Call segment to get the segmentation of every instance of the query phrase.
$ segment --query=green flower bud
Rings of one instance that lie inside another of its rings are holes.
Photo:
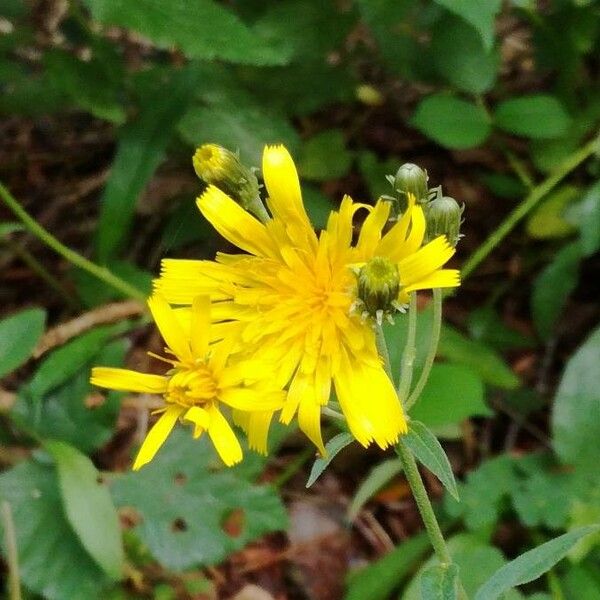
[[[430,241],[441,235],[445,235],[452,246],[456,246],[460,237],[460,228],[464,206],[460,207],[453,197],[439,195],[426,206],[426,220],[427,224],[426,235],[426,240]]]
[[[374,317],[381,323],[383,315],[393,312],[397,309],[397,299],[400,288],[400,279],[397,265],[385,257],[374,257],[361,267],[357,274],[357,280],[358,284],[357,295],[363,306],[365,312]]]
[[[208,184],[214,185],[230,196],[245,209],[251,210],[259,195],[259,184],[253,170],[242,164],[236,154],[219,145],[213,144],[205,144],[198,148],[193,157],[193,166],[198,177]]]
[[[422,204],[428,202],[428,188],[427,184],[428,178],[427,172],[416,165],[411,163],[404,163],[398,170],[392,182],[394,189],[405,198],[408,198],[408,194],[413,194],[417,202]]]

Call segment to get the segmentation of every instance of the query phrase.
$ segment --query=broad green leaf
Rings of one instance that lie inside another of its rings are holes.
[[[438,427],[458,423],[472,416],[488,416],[492,414],[484,400],[484,385],[479,376],[469,367],[456,364],[434,364],[427,383],[418,401],[411,410],[411,418],[421,421],[429,427]]]
[[[553,567],[556,563],[560,561],[579,540],[600,529],[600,525],[583,527],[560,536],[525,553],[501,568],[478,590],[475,596],[475,600],[494,600],[501,597],[504,592],[514,587],[527,583],[536,579]]]
[[[600,361],[600,328],[597,328],[570,359],[563,373],[555,398],[552,416],[552,424],[554,447],[559,457],[566,463],[574,464],[587,472],[596,473],[600,448],[600,378],[598,368]]]
[[[597,571],[596,565],[588,565],[584,564],[571,566],[567,573],[561,579],[561,586],[565,594],[566,600],[600,600],[600,577]]]
[[[505,389],[516,389],[520,384],[519,379],[507,365],[500,356],[486,345],[468,338],[451,326],[443,325],[438,350],[439,355],[447,360],[468,366],[487,383]]]
[[[0,115],[12,115],[38,116],[62,111],[69,104],[64,93],[47,72],[35,73],[19,65],[15,73],[10,75],[10,85],[3,85],[3,90],[0,96]]]
[[[106,393],[106,399],[98,405],[86,402],[94,390],[89,382],[91,368],[94,364],[106,366],[121,367],[127,350],[129,346],[126,340],[116,340],[101,350],[82,365],[77,373],[71,375],[67,381],[40,396],[32,396],[27,385],[20,389],[16,402],[11,411],[10,416],[23,431],[35,433],[38,437],[64,440],[85,453],[92,452],[104,444],[114,435],[115,425],[119,410],[121,393],[115,392]]]
[[[162,232],[161,243],[164,249],[162,254],[169,254],[172,250],[177,250],[186,245],[214,238],[215,234],[214,230],[210,224],[199,211],[194,198],[190,196],[184,198],[167,219]]]
[[[64,511],[69,522],[84,547],[110,579],[117,581],[124,576],[124,556],[119,519],[108,490],[90,459],[68,444],[57,441],[50,441],[45,443],[46,448],[54,458],[58,474],[59,484]]]
[[[458,600],[458,580],[459,570],[456,564],[452,563],[449,565],[433,565],[424,570],[420,577],[421,595],[422,600]]]
[[[580,242],[582,250],[585,256],[591,256],[600,249],[600,180],[587,190],[579,203],[568,211],[567,218],[572,219],[575,221],[580,230]]]
[[[504,565],[506,561],[500,551],[473,534],[460,533],[447,540],[448,548],[454,562],[459,568],[460,579],[469,598],[471,598],[475,592],[496,570]],[[404,594],[400,596],[401,600],[422,600],[421,591],[421,574],[432,566],[439,565],[438,560],[432,556],[419,569],[405,590]],[[522,595],[517,592],[509,592],[504,600],[511,600],[522,599]]]
[[[579,266],[582,259],[580,244],[576,242],[563,247],[555,256],[552,262],[546,266],[534,281],[531,299],[531,305],[534,324],[540,336],[544,339],[548,339],[552,333],[556,323],[566,305],[568,298],[577,285],[579,278]]]
[[[322,458],[317,458],[313,464],[306,484],[306,488],[311,487],[333,460],[339,452],[349,445],[354,441],[354,437],[350,434],[346,432],[342,432],[328,441],[325,446],[327,453],[326,457]]]
[[[223,5],[211,0],[195,0],[191,2],[184,0],[172,0],[166,3],[161,0],[138,0],[131,2],[120,0],[85,0],[92,13],[93,18],[107,25],[115,25],[131,29],[150,39],[157,46],[168,50],[178,46],[188,57],[206,60],[219,59],[235,63],[260,65],[285,64],[289,57],[289,47],[278,45],[273,46],[268,40],[262,39],[238,18],[236,14]]]
[[[0,377],[4,376],[17,368],[27,360],[30,356],[43,333],[45,324],[46,314],[43,309],[31,308],[20,312],[0,320]]]
[[[526,195],[527,189],[523,183],[515,176],[509,175],[502,173],[489,172],[481,175],[481,179],[493,194],[501,198],[516,199],[520,199]]]
[[[89,600],[102,597],[101,590],[108,582],[108,578],[87,553],[65,516],[55,468],[47,464],[43,465],[29,460],[0,475],[0,500],[8,502],[11,506],[16,532],[20,574],[22,582],[31,590],[50,600]]]
[[[581,190],[575,186],[569,185],[564,185],[547,196],[546,198],[529,217],[526,225],[528,234],[535,239],[544,239],[559,238],[567,236],[571,234],[575,231],[576,227],[565,218],[565,212],[567,207],[581,197]]]
[[[169,79],[161,82],[169,93],[158,93],[144,99],[138,116],[121,130],[117,151],[102,198],[96,247],[99,260],[104,263],[113,259],[126,241],[134,214],[135,204],[163,157],[164,150],[172,135],[177,124],[192,99],[196,78],[194,72],[190,69],[177,72]],[[126,6],[138,6],[142,2],[135,2]]]
[[[266,144],[284,143],[293,154],[298,146],[298,137],[292,126],[284,117],[277,113],[270,112],[254,104],[238,106],[231,103],[222,103],[208,106],[194,106],[189,109],[179,124],[178,129],[181,138],[195,147],[205,143],[218,143],[234,151],[239,151],[242,162],[250,166],[261,166],[263,149]]]
[[[447,94],[435,94],[427,97],[420,102],[412,119],[412,124],[427,136],[443,146],[454,149],[465,149],[477,146],[483,143],[489,135],[490,129],[489,119],[484,109],[474,104]]]
[[[510,133],[536,139],[556,138],[566,133],[571,122],[570,117],[563,106],[557,98],[547,95],[539,94],[534,95],[511,98],[500,103],[496,109],[494,116],[494,124]]]
[[[447,456],[438,440],[435,436],[423,423],[411,419],[409,423],[409,429],[408,434],[404,436],[403,440],[418,460],[436,476],[452,496],[455,500],[459,500],[457,487],[452,468]]]
[[[350,573],[346,593],[344,600],[387,600],[391,594],[419,563],[430,548],[429,540],[425,534],[421,533],[399,544],[389,553],[362,569]]]
[[[302,188],[303,201],[312,224],[317,229],[324,229],[332,210],[336,208],[332,203],[328,196],[322,193],[319,189],[314,187],[309,184],[304,184]]]
[[[129,473],[112,481],[112,491],[116,505],[132,507],[140,514],[141,521],[134,529],[158,561],[167,568],[177,570],[218,563],[253,540],[269,532],[285,529],[287,521],[284,505],[271,487],[254,485],[246,479],[243,468],[224,469],[205,436],[194,441],[190,430],[179,430],[174,432],[151,463],[138,472]],[[231,517],[235,518],[235,530],[227,532],[227,520]]]
[[[494,41],[495,19],[501,9],[502,5],[501,0],[435,0],[436,3],[453,12],[474,27],[479,34],[486,48],[491,49]]]
[[[386,179],[386,175],[394,175],[403,162],[399,159],[392,157],[381,162],[374,153],[369,151],[362,151],[358,156],[358,166],[361,174],[369,190],[371,200],[375,200],[384,195],[391,195],[393,191],[390,184]]]
[[[481,38],[473,27],[460,18],[448,14],[448,17],[440,19],[432,31],[432,37],[431,48],[433,61],[440,76],[460,90],[476,94],[484,93],[492,88],[496,78],[499,65],[499,56],[497,51],[484,49]]]
[[[468,323],[469,332],[473,339],[495,348],[500,351],[518,348],[525,348],[533,346],[533,339],[508,326],[494,309],[488,305],[474,310],[469,314]]]
[[[359,486],[347,510],[347,519],[352,522],[357,516],[363,506],[383,487],[402,471],[402,467],[400,461],[396,458],[386,460],[373,468]]]
[[[596,526],[600,523],[600,488],[598,485],[588,499],[581,499],[578,498],[571,502],[571,512],[568,530],[572,530],[578,528],[591,525]],[[600,527],[597,527],[596,532],[579,540],[569,552],[569,558],[576,563],[580,562],[587,556],[600,544]]]
[[[352,156],[347,149],[343,132],[338,129],[331,129],[319,133],[305,141],[298,162],[298,169],[301,176],[307,179],[320,181],[341,178],[347,173],[351,166]]]

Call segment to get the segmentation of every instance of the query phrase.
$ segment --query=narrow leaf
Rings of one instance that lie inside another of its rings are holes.
[[[435,565],[428,568],[422,573],[420,580],[422,600],[456,600],[458,597],[457,593],[458,573],[458,566],[453,563],[448,565]]]
[[[533,549],[523,554],[498,570],[477,592],[474,600],[494,600],[501,597],[504,592],[512,588],[535,580],[550,569],[565,556],[574,545],[582,538],[600,529],[600,525],[596,525],[579,528],[560,536]]]
[[[447,456],[438,440],[432,432],[422,423],[418,421],[411,421],[409,427],[409,433],[403,438],[406,444],[420,462],[436,476],[452,496],[458,501],[459,499],[457,486],[451,466]]]
[[[356,517],[365,503],[369,500],[385,485],[402,470],[401,464],[398,459],[390,459],[378,465],[371,470],[369,474],[359,487],[347,511],[347,517],[349,521],[353,521]]]
[[[100,480],[100,474],[89,459],[71,446],[63,442],[53,441],[45,443],[47,450],[52,454],[57,466],[61,496],[67,518],[85,548],[94,560],[110,578],[116,581],[121,579],[123,573],[124,555],[118,516],[108,490]]]
[[[44,310],[37,308],[31,308],[10,316],[0,321],[0,377],[4,376],[17,368],[28,359],[43,333],[46,315]]]
[[[352,435],[346,432],[344,432],[337,435],[327,442],[325,448],[327,451],[327,455],[323,458],[317,458],[313,464],[308,480],[306,484],[306,488],[311,487],[341,450],[348,446],[354,439]]]

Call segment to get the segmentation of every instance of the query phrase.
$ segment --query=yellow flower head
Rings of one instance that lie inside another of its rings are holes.
[[[140,449],[133,467],[134,471],[151,461],[179,419],[192,422],[196,439],[206,430],[225,465],[230,466],[242,460],[242,449],[231,427],[219,409],[219,403],[228,405],[241,415],[249,435],[250,446],[264,452],[266,448],[266,436],[272,413],[283,405],[284,393],[262,379],[263,366],[255,361],[229,361],[232,348],[232,342],[210,343],[210,303],[207,296],[198,296],[191,301],[192,310],[179,314],[158,294],[148,300],[149,307],[166,344],[165,352],[168,357],[157,357],[173,367],[163,376],[141,373],[125,369],[98,367],[92,369],[91,383],[100,387],[122,391],[162,394],[166,406],[158,411],[162,415],[149,432]]]
[[[351,432],[366,447],[373,441],[383,448],[394,443],[407,427],[398,397],[377,353],[373,323],[363,318],[357,307],[357,277],[353,270],[375,257],[383,257],[398,270],[397,302],[405,303],[410,293],[418,289],[456,286],[459,282],[458,271],[440,269],[455,252],[442,236],[421,249],[426,223],[422,210],[412,202],[402,218],[384,235],[383,230],[389,218],[390,204],[381,200],[372,208],[345,197],[338,212],[332,212],[325,230],[316,236],[303,205],[298,176],[292,158],[283,146],[265,147],[263,158],[263,175],[269,198],[267,204],[273,218],[263,225],[217,188],[210,186],[198,200],[199,209],[220,233],[248,254],[218,254],[215,261],[165,260],[156,288],[172,304],[189,305],[195,295],[208,292],[213,300],[213,318],[224,336],[229,328],[239,328],[241,345],[248,353],[262,353],[277,365],[277,381],[289,388],[280,419],[287,424],[297,412],[300,427],[324,454],[320,423],[321,407],[329,401],[332,382]],[[360,208],[369,209],[357,241],[353,244],[353,217]]]

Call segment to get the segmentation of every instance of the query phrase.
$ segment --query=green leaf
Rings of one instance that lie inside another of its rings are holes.
[[[158,47],[170,50],[174,47],[179,47],[188,57],[206,60],[219,59],[235,63],[260,65],[285,64],[289,58],[289,47],[273,45],[267,40],[262,39],[238,18],[236,14],[224,6],[210,0],[197,0],[190,2],[183,0],[173,0],[167,3],[160,0],[138,0],[131,2],[120,0],[85,0],[92,13],[93,18],[107,25],[115,25],[131,29],[150,39]]]
[[[173,433],[152,462],[139,472],[129,473],[112,481],[112,492],[117,506],[133,507],[142,518],[135,530],[157,560],[167,568],[177,570],[218,563],[253,540],[269,532],[285,529],[287,522],[285,509],[275,491],[270,487],[253,485],[245,477],[243,468],[223,468],[205,436],[197,441],[193,439],[190,431],[177,430]],[[227,519],[234,516],[241,531],[227,531]]]
[[[318,189],[306,183],[302,188],[303,201],[312,224],[317,229],[325,229],[328,219],[334,207],[330,199]]]
[[[588,566],[583,564],[581,565],[573,565],[561,579],[561,586],[565,593],[566,600],[600,600],[600,579],[598,576],[596,564]]]
[[[491,546],[473,534],[460,533],[447,540],[448,548],[454,562],[459,568],[460,578],[469,599],[481,585],[498,569],[507,563],[499,549]],[[440,564],[435,557],[431,557],[421,567],[405,590],[402,600],[422,600],[421,592],[421,574],[429,567]],[[521,595],[517,592],[509,592],[504,600],[522,599]]]
[[[156,94],[144,99],[137,118],[122,129],[115,158],[102,198],[96,247],[99,260],[105,263],[114,258],[126,240],[134,214],[135,203],[161,161],[166,146],[177,124],[192,98],[192,94],[196,81],[194,72],[190,69],[174,73],[170,80],[161,82],[169,93]],[[137,2],[126,6],[138,6],[142,2]]]
[[[533,346],[533,341],[531,337],[507,326],[495,310],[491,306],[487,305],[472,311],[468,318],[468,324],[469,332],[473,339],[495,348],[500,351],[518,348],[527,348]]]
[[[47,441],[45,446],[55,460],[64,510],[70,524],[78,536],[82,544],[95,561],[112,580],[117,581],[123,578],[124,558],[119,519],[108,490],[101,480],[100,474],[89,459],[74,448],[65,443],[56,441]]]
[[[468,338],[451,326],[443,325],[438,350],[439,356],[469,367],[487,383],[505,389],[515,389],[520,385],[520,381],[499,355],[487,346],[481,343]]]
[[[520,98],[511,98],[500,103],[496,109],[494,116],[494,124],[510,133],[536,139],[556,138],[566,133],[571,122],[570,117],[558,99],[552,96],[539,94],[519,97]]]
[[[16,532],[20,575],[23,583],[31,590],[51,600],[89,600],[101,597],[101,590],[108,582],[107,577],[85,550],[66,518],[60,494],[56,471],[53,466],[39,464],[31,460],[23,462],[0,476],[0,500],[8,502],[11,506]]]
[[[39,437],[63,440],[87,453],[92,452],[107,442],[114,434],[114,429],[120,406],[121,393],[107,392],[105,401],[99,405],[89,405],[86,401],[94,389],[89,382],[91,368],[94,364],[119,367],[123,365],[123,361],[129,346],[126,340],[116,340],[106,346],[82,365],[77,373],[70,375],[67,381],[40,396],[32,395],[27,384],[20,389],[16,402],[11,411],[10,416],[24,432],[34,432]]]
[[[420,578],[422,600],[458,600],[458,578],[459,570],[456,564],[452,563],[448,565],[434,565],[424,570]]]
[[[494,40],[495,19],[501,9],[502,4],[501,0],[487,0],[483,2],[480,0],[435,0],[436,3],[444,7],[457,15],[473,26],[480,35],[486,49],[491,50]]]
[[[313,464],[306,484],[306,488],[311,487],[333,460],[339,452],[349,445],[354,441],[354,437],[350,434],[346,432],[342,432],[328,441],[325,446],[327,453],[326,457],[322,458],[317,458]]]
[[[558,455],[563,461],[577,466],[587,472],[596,473],[600,448],[600,380],[598,368],[600,361],[600,328],[597,328],[570,359],[563,373],[555,398],[552,416],[552,424],[554,447]]]
[[[210,224],[199,211],[197,206],[193,197],[185,197],[170,215],[167,219],[162,232],[161,243],[163,247],[163,254],[167,254],[174,250],[178,250],[186,245],[214,238],[214,230]]]
[[[17,368],[29,358],[43,333],[45,324],[46,314],[43,309],[34,308],[21,311],[0,321],[0,378]]]
[[[431,49],[435,66],[440,76],[460,90],[476,94],[480,94],[486,92],[492,88],[496,78],[499,65],[499,56],[497,51],[493,50],[487,51],[483,46],[481,38],[475,30],[462,19],[450,15],[445,18],[441,18],[432,32]]]
[[[2,222],[0,225],[0,240],[5,237],[11,235],[12,233],[25,231],[25,228],[23,224],[16,222]]]
[[[347,149],[343,132],[338,129],[331,129],[319,133],[306,141],[303,146],[298,163],[298,169],[301,176],[307,179],[321,181],[341,178],[347,173],[351,166],[352,156]]]
[[[448,491],[457,501],[459,500],[458,491],[451,466],[447,456],[438,440],[435,436],[423,423],[411,419],[409,423],[409,433],[403,437],[404,441],[416,458],[436,476]]]
[[[347,510],[347,519],[352,522],[357,516],[363,506],[383,487],[402,471],[402,467],[400,462],[396,457],[383,462],[373,468],[359,486]]]
[[[479,377],[470,367],[454,364],[434,364],[427,383],[419,400],[411,410],[411,418],[422,421],[429,427],[438,427],[461,422],[467,418],[474,415],[488,416],[493,414],[484,402],[484,386],[482,381]]]
[[[180,137],[195,147],[205,143],[216,143],[224,146],[233,151],[239,151],[242,162],[250,166],[261,165],[263,149],[266,144],[284,143],[293,154],[298,145],[297,134],[287,119],[254,104],[235,105],[228,102],[207,106],[194,106],[189,109],[178,126]]]
[[[420,102],[412,119],[412,124],[427,136],[443,146],[454,149],[465,149],[477,146],[483,143],[489,135],[490,129],[489,119],[484,109],[474,104],[447,94],[435,94],[427,97]]]
[[[421,533],[399,544],[390,552],[361,570],[350,573],[345,600],[387,600],[391,594],[418,564],[429,549],[430,545],[426,534]]]
[[[582,538],[600,529],[600,525],[583,527],[560,536],[533,549],[523,554],[500,569],[478,590],[475,596],[475,600],[494,600],[501,597],[502,593],[516,586],[535,580],[550,569],[565,556],[574,545]]]
[[[544,339],[548,339],[553,332],[556,322],[566,306],[568,298],[575,288],[579,279],[579,266],[582,259],[580,244],[576,242],[563,247],[555,256],[552,262],[546,266],[534,281],[531,299],[531,305],[534,325],[540,336]]]
[[[381,162],[374,153],[369,151],[362,151],[358,156],[358,166],[361,174],[369,190],[370,198],[374,200],[384,195],[390,195],[393,190],[386,178],[387,175],[394,174],[400,166],[402,161],[397,158],[389,158]]]
[[[567,218],[574,219],[580,230],[580,242],[582,251],[585,256],[591,256],[600,249],[600,181],[587,190],[579,203],[568,212]]]
[[[547,196],[547,197],[536,209],[530,216],[527,221],[527,231],[530,236],[536,239],[548,239],[565,237],[571,234],[575,231],[576,227],[565,218],[565,210],[568,206],[581,197],[581,190],[575,186],[569,185],[564,185]]]

